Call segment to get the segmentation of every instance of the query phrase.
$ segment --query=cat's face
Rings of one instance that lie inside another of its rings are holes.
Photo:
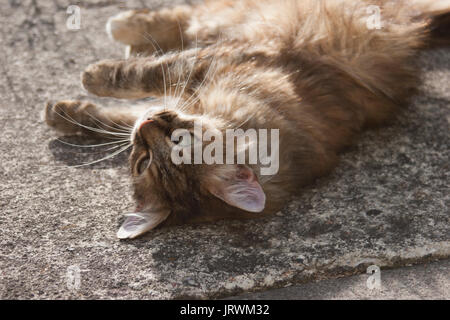
[[[130,166],[133,179],[134,194],[137,204],[136,213],[129,214],[117,234],[119,238],[133,238],[154,228],[166,220],[176,223],[211,220],[211,216],[215,216],[215,220],[230,210],[242,210],[250,212],[259,212],[264,209],[265,201],[265,195],[253,171],[247,165],[194,163],[195,153],[194,143],[206,144],[194,129],[196,122],[201,121],[203,125],[203,130],[221,130],[222,123],[199,116],[186,115],[173,111],[160,111],[155,113],[149,113],[137,121],[132,134],[133,148],[130,158]],[[173,154],[180,154],[180,150],[191,155],[191,161],[179,163],[173,159]],[[178,129],[187,130],[185,135],[173,140],[173,133]]]

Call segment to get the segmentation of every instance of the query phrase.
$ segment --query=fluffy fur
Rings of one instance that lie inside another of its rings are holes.
[[[65,133],[104,134],[101,130],[93,130],[100,122],[103,129],[121,130],[120,122],[134,128],[129,135],[134,147],[129,159],[138,211],[127,218],[118,234],[119,238],[132,238],[160,225],[210,221],[226,218],[248,218],[271,213],[277,210],[302,186],[327,173],[335,166],[339,152],[351,143],[355,136],[366,127],[383,124],[393,118],[395,111],[408,102],[420,79],[414,60],[419,50],[446,38],[440,27],[449,23],[450,1],[385,1],[302,0],[228,1],[208,1],[197,6],[183,6],[157,11],[141,10],[122,13],[108,20],[107,29],[112,38],[127,45],[128,58],[124,60],[105,60],[87,67],[81,81],[88,91],[99,96],[131,99],[159,96],[165,97],[162,107],[144,109],[130,108],[117,110],[102,108],[86,102],[66,101],[46,106],[46,118],[49,125]],[[176,165],[170,161],[171,141],[167,138],[177,127],[192,130],[193,120],[202,119],[206,127],[223,132],[228,128],[280,129],[280,167],[277,174],[269,177],[259,175],[259,165]],[[376,4],[381,8],[381,30],[367,28],[368,6]],[[260,204],[264,201],[261,213],[247,212],[246,202]]]

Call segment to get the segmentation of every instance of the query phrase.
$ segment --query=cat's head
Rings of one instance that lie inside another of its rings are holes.
[[[256,175],[250,167],[246,165],[211,163],[204,159],[200,162],[196,158],[197,146],[203,147],[207,144],[201,136],[205,131],[220,133],[224,131],[224,124],[219,120],[208,119],[203,116],[186,115],[172,110],[147,113],[137,121],[132,134],[133,148],[130,158],[131,173],[133,178],[134,194],[137,204],[136,213],[128,214],[117,235],[120,239],[133,238],[154,228],[165,221],[171,221],[176,223],[215,220],[230,212],[261,212],[265,206],[265,195]],[[201,132],[195,127],[197,123],[202,123]],[[188,157],[183,159],[180,155]]]

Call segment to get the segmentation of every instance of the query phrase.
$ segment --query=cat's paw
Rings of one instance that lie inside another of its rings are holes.
[[[104,60],[97,63],[89,65],[81,75],[81,81],[84,88],[91,93],[102,97],[111,96],[111,88],[113,88],[115,81],[122,79],[118,79],[119,72],[120,66],[119,67],[120,62],[112,60]]]
[[[87,115],[94,112],[95,106],[89,103],[78,101],[72,101],[68,100],[66,101],[61,101],[55,104],[48,102],[45,107],[43,116],[46,123],[54,129],[66,135],[77,134],[81,132],[83,128],[86,116]]]
[[[148,43],[145,32],[150,31],[145,29],[151,21],[151,17],[148,10],[131,10],[119,14],[112,17],[107,21],[106,28],[108,34],[111,39],[127,45],[135,46]]]
[[[149,97],[149,93],[139,88],[142,77],[142,69],[141,64],[126,60],[104,60],[97,63],[89,65],[82,75],[81,79],[83,87],[92,94],[102,97],[111,97],[121,99],[139,99]]]
[[[165,9],[154,11],[146,9],[126,11],[110,18],[106,25],[107,32],[110,38],[123,44],[128,45],[124,57],[143,55],[151,55],[157,52],[163,53],[171,50],[183,48],[183,31],[191,12],[190,6],[179,6],[172,9]]]

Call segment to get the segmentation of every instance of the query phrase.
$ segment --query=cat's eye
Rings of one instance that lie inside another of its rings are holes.
[[[168,144],[172,146],[175,145],[176,145],[182,148],[189,147],[190,147],[192,142],[195,138],[187,131],[186,131],[172,140],[171,138],[167,137],[166,138]]]
[[[150,150],[149,153],[144,155],[140,157],[136,164],[135,169],[136,167],[136,172],[140,175],[150,166],[152,159],[152,153]]]
[[[191,145],[191,138],[190,134],[186,133],[185,135],[180,136],[179,140],[177,142],[173,142],[177,145],[181,147],[187,147]]]
[[[191,147],[193,143],[197,144],[198,143],[202,143],[202,139],[200,136],[200,138],[195,134],[187,130],[186,131],[180,134],[175,136],[175,138],[172,134],[172,139],[168,137],[166,137],[167,143],[171,146],[175,145],[179,147],[184,148]]]

